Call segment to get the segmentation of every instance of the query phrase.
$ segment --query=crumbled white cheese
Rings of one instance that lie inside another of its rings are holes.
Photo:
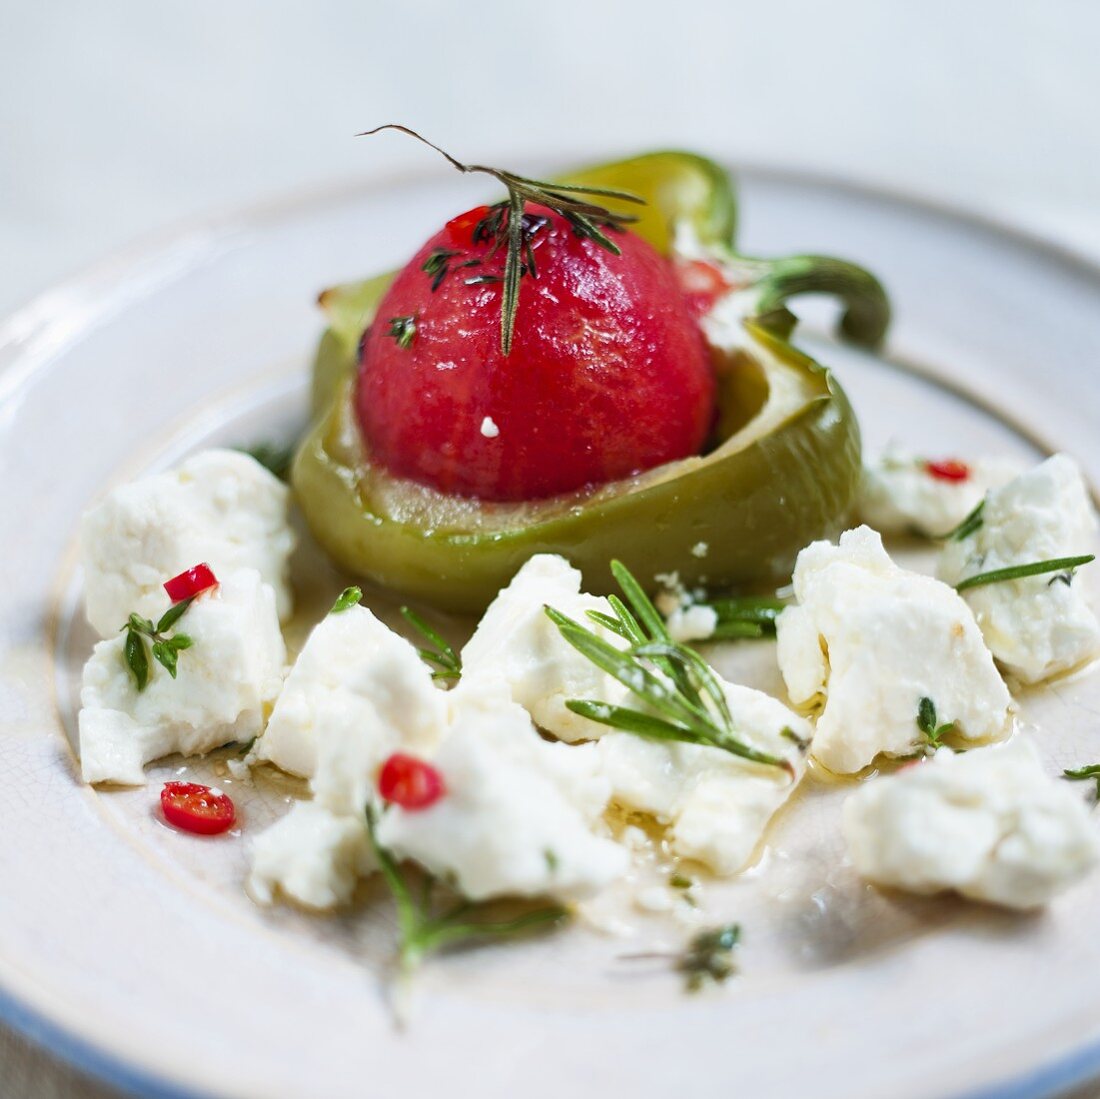
[[[627,852],[603,833],[599,818],[608,800],[609,784],[599,774],[595,746],[554,744],[541,739],[523,708],[511,701],[506,684],[485,678],[461,683],[449,696],[453,708],[451,728],[432,762],[444,779],[445,795],[427,809],[407,810],[395,805],[388,808],[377,829],[380,842],[398,856],[414,859],[435,876],[454,882],[463,895],[475,901],[500,896],[551,896],[567,901],[591,895],[626,871]]]
[[[693,546],[691,551],[693,556],[701,559],[706,557],[709,551],[709,547],[708,543],[700,541]]]
[[[85,782],[144,783],[143,765],[170,753],[200,754],[230,742],[250,740],[262,730],[264,713],[279,693],[286,655],[276,613],[273,591],[254,570],[240,569],[229,574],[214,591],[197,597],[173,630],[190,636],[193,645],[179,653],[176,679],[149,656],[150,677],[145,689],[139,692],[124,656],[124,634],[97,644],[84,670],[79,721],[81,765]],[[162,593],[161,603],[151,608],[154,620],[169,607],[168,597]]]
[[[825,702],[813,737],[813,753],[819,761],[834,772],[853,773],[870,764],[877,755],[905,756],[925,743],[916,721],[922,697],[935,705],[938,724],[955,723],[955,735],[967,742],[1000,738],[1008,733],[1010,697],[968,606],[952,588],[936,580],[901,569],[887,556],[878,533],[862,526],[841,536],[839,545],[816,541],[799,554],[792,583],[798,604],[783,611],[778,618],[778,661],[792,702],[799,707]]]
[[[491,417],[487,416],[483,418],[480,427],[480,432],[483,437],[492,439],[498,437],[500,433],[500,429]]]
[[[920,894],[952,889],[968,897],[1020,909],[1037,907],[1083,876],[1097,862],[1097,838],[1084,803],[1073,789],[1046,774],[1032,745],[1019,736],[1007,745],[985,748],[957,755],[942,749],[933,759],[868,782],[848,798],[843,809],[843,828],[856,870],[870,880]]]
[[[461,654],[464,681],[472,681],[484,676],[501,677],[508,683],[513,700],[523,706],[539,726],[561,739],[571,741],[596,738],[603,732],[603,727],[566,709],[568,699],[594,699],[616,703],[625,696],[625,690],[566,642],[543,608],[549,605],[613,643],[621,644],[617,638],[592,622],[585,612],[592,610],[612,614],[608,600],[581,593],[581,574],[560,556],[543,554],[532,557],[493,601]]]
[[[328,615],[313,630],[289,675],[264,733],[254,748],[255,759],[270,762],[286,771],[310,778],[317,770],[318,748],[328,738],[334,751],[365,740],[361,747],[375,767],[401,745],[414,752],[432,749],[446,724],[446,698],[433,682],[429,670],[410,643],[386,627],[365,607],[358,605]]]
[[[674,641],[682,643],[705,640],[713,635],[718,623],[718,616],[713,607],[706,605],[689,605],[676,608],[667,618],[666,623],[669,634]]]
[[[280,620],[286,620],[292,612],[287,561],[295,540],[287,521],[288,488],[253,458],[237,451],[213,449],[197,453],[171,472],[153,475],[117,488],[83,517],[81,539],[87,619],[102,637],[114,637],[132,612],[153,619],[166,600],[162,583],[197,564],[208,563],[221,582],[237,568],[253,568],[274,588]]]
[[[857,507],[862,521],[885,535],[915,533],[934,538],[941,536],[957,527],[981,500],[988,489],[1005,484],[1020,472],[1020,463],[1009,459],[982,459],[966,462],[970,475],[963,480],[948,480],[937,477],[928,471],[928,460],[895,446],[889,446],[876,461],[864,465]]]
[[[667,826],[671,847],[678,855],[700,861],[720,875],[735,875],[749,864],[773,815],[788,799],[804,771],[804,754],[797,741],[808,742],[812,732],[808,723],[772,697],[744,686],[724,683],[724,690],[738,736],[752,747],[787,760],[794,772],[745,760],[720,749],[680,743],[663,743],[620,732],[609,733],[596,744],[604,773],[611,782],[613,801],[627,809],[646,813]]]
[[[369,842],[364,813],[339,816],[320,805],[309,802],[299,802],[282,818],[253,840],[251,872],[248,881],[248,891],[259,904],[271,904],[277,890],[290,899],[310,908],[325,909],[348,902],[359,879],[378,867]]]
[[[1056,455],[987,496],[981,515],[981,525],[967,538],[948,542],[942,551],[937,574],[953,585],[969,576],[1021,564],[1089,553],[1095,550],[1096,519],[1080,469],[1067,455]],[[1035,683],[1079,666],[1100,653],[1100,624],[1089,603],[1096,565],[1087,565],[1074,575],[1046,574],[965,589],[963,597],[972,609],[988,645],[1001,665],[1023,682]]]

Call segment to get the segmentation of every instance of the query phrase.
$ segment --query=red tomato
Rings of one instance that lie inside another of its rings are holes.
[[[386,760],[380,772],[378,781],[379,793],[384,800],[398,805],[407,810],[417,810],[426,808],[435,803],[445,792],[443,777],[437,769],[425,761],[404,753],[395,753]]]
[[[174,604],[195,596],[216,586],[219,582],[208,565],[203,562],[172,578],[163,585],[170,598]]]
[[[229,796],[219,790],[201,784],[173,781],[165,784],[160,794],[161,806],[165,819],[177,828],[198,834],[211,835],[224,832],[233,826],[236,820],[235,806]]]
[[[621,256],[575,234],[567,220],[531,205],[524,220],[537,274],[521,277],[512,351],[506,358],[500,348],[503,255],[478,227],[486,207],[463,214],[430,239],[396,277],[362,343],[357,399],[358,419],[372,458],[391,472],[451,494],[494,500],[536,499],[618,479],[700,451],[715,417],[715,382],[707,345],[682,293],[671,263],[637,235],[609,230]],[[392,319],[412,317],[416,328],[409,341],[390,334]]]
[[[928,474],[936,479],[951,482],[965,482],[971,475],[971,470],[967,464],[957,459],[947,459],[936,461],[929,461],[925,463],[925,469]]]

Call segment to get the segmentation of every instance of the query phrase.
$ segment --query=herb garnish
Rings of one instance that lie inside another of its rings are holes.
[[[620,230],[637,218],[614,211],[575,196],[595,196],[644,205],[644,200],[630,193],[611,189],[538,181],[500,169],[476,164],[464,164],[408,127],[391,123],[373,128],[358,136],[368,136],[384,130],[396,130],[414,138],[438,152],[459,172],[488,174],[504,185],[509,199],[492,208],[490,214],[475,228],[485,234],[482,239],[492,244],[492,252],[505,247],[501,324],[501,351],[507,357],[511,349],[518,303],[519,283],[525,263],[531,275],[535,275],[533,250],[524,235],[525,205],[529,202],[549,208],[567,220],[577,235],[591,239],[612,254],[621,254],[618,246],[604,233],[603,229]]]
[[[986,502],[983,498],[962,521],[959,525],[948,532],[940,536],[940,540],[949,541],[962,541],[977,531],[984,523],[983,513]]]
[[[787,604],[779,598],[763,596],[744,596],[718,599],[693,605],[712,607],[716,614],[718,623],[706,640],[749,639],[774,637],[776,633],[776,620]]]
[[[1072,576],[1072,570],[1096,560],[1094,553],[1022,564],[998,569],[968,577],[956,583],[955,589],[960,592],[976,586],[1008,581],[1054,572],[1061,573],[1066,569]]]
[[[398,960],[400,978],[406,982],[426,955],[456,943],[476,939],[512,937],[541,926],[548,927],[565,919],[568,914],[564,908],[556,905],[538,909],[508,920],[469,919],[480,911],[472,902],[461,900],[437,913],[432,899],[437,882],[427,875],[419,898],[415,897],[391,853],[379,843],[376,834],[377,821],[374,808],[368,805],[366,819],[370,842],[387,886],[396,903],[400,938]]]
[[[460,254],[458,251],[439,248],[432,251],[422,265],[422,270],[432,277],[431,288],[433,293],[439,288],[449,272],[449,260]]]
[[[270,443],[260,443],[247,448],[238,448],[248,454],[275,476],[284,481],[287,479],[296,448],[294,444],[282,445]]]
[[[685,742],[719,748],[748,760],[785,769],[794,777],[794,768],[788,760],[757,750],[739,739],[722,686],[717,676],[695,651],[672,640],[662,618],[629,570],[620,561],[612,561],[611,570],[631,607],[614,595],[608,597],[615,616],[589,610],[587,617],[629,643],[624,651],[550,606],[544,609],[569,644],[631,691],[651,712],[627,708],[596,700],[567,699],[566,708],[593,721],[654,740]]]
[[[1074,769],[1066,769],[1062,772],[1064,777],[1071,780],[1076,780],[1095,779],[1097,784],[1096,793],[1096,799],[1100,802],[1100,764],[1093,764]]]
[[[356,586],[349,586],[342,591],[334,603],[329,614],[340,613],[354,606],[359,604],[362,598],[362,590]]]
[[[175,679],[177,675],[178,654],[193,645],[191,636],[177,633],[173,636],[167,636],[167,632],[179,621],[194,600],[194,595],[173,605],[163,614],[155,625],[151,620],[135,614],[130,615],[127,623],[120,629],[126,632],[124,647],[124,656],[139,693],[147,686],[150,678],[150,667],[146,641],[151,642],[152,657]]]
[[[416,319],[414,315],[393,317],[389,319],[389,329],[386,335],[394,338],[401,349],[408,349],[412,344],[416,331]]]
[[[419,615],[407,606],[401,606],[401,614],[429,643],[428,647],[420,647],[417,651],[423,662],[433,665],[432,678],[439,680],[456,680],[460,678],[462,669],[460,657],[452,645],[448,642]]]
[[[935,703],[931,698],[925,696],[920,699],[916,721],[917,727],[925,737],[930,748],[935,749],[943,746],[942,737],[956,730],[956,722],[950,722],[939,725]]]
[[[733,951],[740,941],[741,931],[739,924],[733,923],[699,931],[689,942],[684,950],[678,953],[658,952],[647,952],[625,955],[624,960],[666,959],[672,962],[675,969],[684,975],[687,991],[692,992],[700,991],[708,983],[721,984],[736,972]]]

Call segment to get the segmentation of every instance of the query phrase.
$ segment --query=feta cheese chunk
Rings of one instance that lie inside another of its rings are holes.
[[[689,605],[677,608],[667,617],[666,626],[672,640],[681,643],[705,640],[712,636],[717,626],[718,616],[713,607],[706,605]]]
[[[612,614],[608,600],[581,592],[581,573],[558,555],[540,554],[531,558],[493,601],[461,653],[464,681],[473,681],[484,676],[504,678],[513,700],[523,707],[540,727],[565,741],[593,739],[602,735],[603,727],[566,709],[565,702],[572,698],[619,702],[627,692],[565,641],[544,610],[547,604],[613,642],[621,644],[615,636],[595,625],[586,615],[589,610]]]
[[[277,889],[286,897],[309,908],[324,909],[347,903],[353,894],[357,881],[378,867],[371,847],[363,813],[356,816],[339,815],[313,802],[299,802],[279,821],[256,837],[253,843],[251,872],[248,883],[249,892],[259,904],[272,904]]]
[[[410,643],[392,631],[360,604],[328,615],[314,628],[290,673],[263,735],[255,747],[255,758],[297,775],[313,777],[318,768],[318,746],[328,737],[332,751],[360,751],[367,756],[361,767],[332,765],[321,779],[322,784],[377,766],[399,746],[419,754],[433,750],[446,725],[447,704],[445,694],[434,685],[429,670]],[[358,800],[359,809],[366,804],[365,796]]]
[[[944,545],[937,575],[953,585],[969,576],[1014,565],[1090,553],[1095,549],[1096,519],[1080,469],[1070,457],[1058,454],[987,496],[981,515],[981,524],[970,536]],[[1003,667],[1024,683],[1036,683],[1079,666],[1100,653],[1100,624],[1088,603],[1095,565],[1089,565],[1073,576],[1041,575],[968,588],[962,595],[972,609],[988,646]]]
[[[568,901],[590,896],[626,871],[627,852],[602,832],[599,818],[608,800],[609,783],[597,773],[599,762],[593,745],[570,746],[543,741],[525,711],[511,700],[508,687],[502,680],[463,681],[452,694],[452,725],[433,762],[443,777],[446,794],[429,807],[414,811],[391,805],[378,824],[378,840],[399,857],[415,859],[433,875],[453,882],[464,896],[475,901],[502,896],[549,896]]]
[[[144,783],[143,765],[170,753],[199,754],[233,741],[248,741],[262,730],[265,712],[279,692],[286,656],[271,589],[254,570],[241,569],[229,574],[216,589],[195,599],[174,630],[189,635],[193,644],[179,654],[177,678],[150,659],[150,681],[139,692],[125,659],[123,634],[97,644],[84,670],[79,721],[80,754],[84,780],[89,783],[108,782],[136,785]],[[162,593],[160,603],[151,609],[154,620],[170,606],[167,596]]]
[[[163,582],[201,562],[209,564],[220,581],[239,568],[255,569],[274,588],[279,618],[285,621],[291,614],[291,595],[288,583],[288,561],[295,539],[287,521],[288,488],[249,455],[232,450],[212,449],[193,455],[173,471],[150,476],[117,488],[83,517],[80,538],[88,621],[102,637],[114,637],[132,612],[153,619],[164,601]]]
[[[925,742],[916,722],[922,697],[932,700],[940,724],[955,723],[954,735],[968,741],[993,740],[1007,735],[1011,700],[967,604],[949,585],[899,568],[884,550],[880,535],[866,526],[842,534],[838,545],[817,541],[799,553],[792,582],[798,603],[782,612],[777,621],[777,658],[792,702],[798,707],[824,703],[813,737],[813,754],[827,769],[848,774],[869,766],[878,754],[908,755]]]
[[[734,875],[750,863],[772,817],[790,796],[806,768],[799,742],[808,743],[812,732],[808,723],[772,697],[747,687],[726,683],[722,684],[737,732],[753,747],[788,760],[795,774],[776,767],[757,764],[716,748],[679,743],[663,743],[620,732],[609,733],[597,743],[602,772],[611,782],[612,800],[622,807],[651,815],[667,827],[671,847],[678,855],[700,861],[720,875]]]
[[[1005,484],[1022,470],[1019,463],[1009,459],[979,459],[965,463],[969,474],[964,479],[954,480],[935,476],[929,469],[928,460],[895,446],[889,446],[878,459],[864,466],[858,497],[858,510],[862,521],[883,534],[918,534],[931,538],[939,537],[956,528],[981,500],[989,489]]]
[[[971,898],[1019,909],[1036,908],[1085,875],[1097,862],[1097,838],[1084,802],[1066,784],[1046,775],[1033,745],[1019,736],[1010,743],[959,754],[943,749],[932,759],[886,777],[875,778],[850,795],[843,807],[843,828],[853,862],[859,874],[878,883],[922,894],[953,890]]]

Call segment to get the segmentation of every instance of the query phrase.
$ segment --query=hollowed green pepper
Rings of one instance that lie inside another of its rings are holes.
[[[841,335],[869,347],[881,341],[890,315],[885,295],[875,277],[850,263],[812,255],[771,261],[741,256],[732,247],[737,208],[728,176],[716,164],[691,154],[665,151],[571,173],[563,181],[629,190],[647,200],[635,230],[667,254],[675,225],[688,223],[697,241],[734,269],[750,310],[738,348],[718,359],[719,425],[708,451],[583,493],[518,504],[450,497],[392,476],[372,461],[356,420],[353,397],[358,343],[392,277],[387,275],[326,291],[320,298],[331,325],[322,337],[314,368],[312,399],[314,422],[299,450],[291,473],[296,496],[317,539],[343,568],[404,594],[455,611],[480,611],[532,554],[561,553],[582,570],[588,591],[612,590],[608,561],[618,557],[643,581],[674,570],[687,585],[750,589],[774,585],[788,579],[796,552],[811,540],[836,534],[848,516],[860,474],[859,425],[832,374],[787,342],[795,320],[784,305],[796,293],[825,291],[844,301]]]

